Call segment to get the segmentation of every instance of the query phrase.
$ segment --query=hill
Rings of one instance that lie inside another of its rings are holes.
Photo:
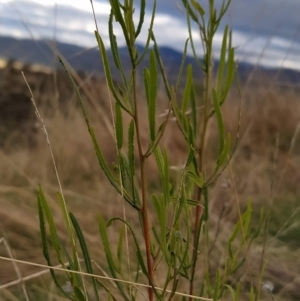
[[[45,40],[32,40],[28,39],[18,40],[10,37],[0,36],[0,58],[7,60],[14,60],[29,64],[38,64],[50,67],[56,66],[60,68],[55,55],[59,54],[66,59],[75,70],[90,73],[103,74],[103,69],[99,54],[99,50],[96,48],[88,49],[73,45]],[[270,80],[274,79],[277,83],[284,84],[294,84],[300,82],[300,72],[288,69],[270,69],[259,66],[255,66],[244,62],[239,62],[239,76],[241,80],[246,81],[250,78],[259,82],[267,77]],[[171,79],[176,80],[172,76],[178,73],[182,57],[182,53],[167,47],[160,47],[160,53],[166,70]],[[120,54],[122,62],[129,68],[129,57],[126,48],[120,48]],[[195,65],[195,61],[192,57],[188,56],[185,63]],[[112,54],[109,50],[108,56],[112,62]],[[138,45],[138,49],[141,53],[143,47]],[[117,75],[116,69],[112,67],[112,71]],[[149,63],[146,60],[141,68]],[[215,64],[216,68],[218,64],[216,60]]]

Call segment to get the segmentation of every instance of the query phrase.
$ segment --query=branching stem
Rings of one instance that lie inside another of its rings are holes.
[[[138,150],[140,165],[141,186],[142,200],[142,217],[144,236],[145,245],[146,249],[147,265],[149,281],[149,286],[148,290],[149,300],[152,301],[154,296],[152,287],[153,283],[153,264],[151,256],[150,243],[151,239],[150,238],[150,230],[149,221],[148,206],[146,194],[146,190],[145,167],[145,161],[146,159],[143,153],[141,139],[139,124],[137,99],[136,86],[136,70],[134,67],[132,71],[133,73],[133,86],[134,108],[135,112],[134,113],[134,118],[137,140]]]
[[[206,50],[205,73],[206,74],[205,79],[205,87],[204,108],[202,118],[203,122],[198,151],[198,173],[203,175],[204,157],[205,146],[207,127],[209,119],[208,114],[209,105],[211,98],[211,67],[212,45],[212,38],[205,41]],[[198,206],[196,206],[194,225],[194,231],[193,252],[191,273],[189,294],[193,296],[194,290],[194,279],[196,267],[198,256],[198,247],[201,227],[200,222],[202,217],[203,211],[203,207],[201,204],[201,198],[203,189],[198,186],[197,191],[196,199],[198,202]],[[209,31],[212,32],[212,27]],[[192,300],[190,296],[190,301]],[[200,115],[199,118],[200,121]]]

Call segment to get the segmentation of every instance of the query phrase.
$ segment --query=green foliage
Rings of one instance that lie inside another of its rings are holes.
[[[95,299],[99,301],[99,292],[102,288],[108,293],[107,298],[116,300],[120,298],[127,301],[137,299],[137,289],[127,282],[123,283],[117,279],[126,280],[131,270],[136,271],[134,282],[148,282],[148,300],[171,300],[181,283],[189,285],[189,294],[218,300],[229,295],[235,300],[239,299],[240,284],[231,287],[228,279],[247,261],[247,252],[253,239],[260,233],[251,231],[251,201],[228,239],[225,270],[217,269],[213,272],[207,263],[209,258],[205,259],[202,269],[196,278],[198,260],[212,245],[209,238],[210,212],[210,187],[228,164],[231,156],[231,137],[226,131],[223,120],[222,106],[227,97],[235,75],[235,62],[230,29],[225,25],[217,75],[213,74],[213,39],[222,19],[230,4],[230,0],[222,2],[221,9],[217,10],[214,1],[208,1],[210,7],[206,12],[197,0],[182,0],[186,12],[189,37],[184,46],[184,52],[176,84],[172,86],[168,81],[153,30],[156,2],[154,1],[150,26],[144,50],[139,54],[136,47],[136,40],[144,26],[146,0],[140,1],[140,11],[138,23],[134,23],[133,14],[135,9],[133,0],[125,0],[122,4],[117,0],[110,0],[111,10],[108,25],[110,45],[113,56],[113,62],[109,62],[102,38],[97,29],[95,34],[104,68],[107,85],[113,97],[114,119],[117,162],[113,170],[104,157],[90,121],[77,85],[61,59],[60,60],[70,79],[82,110],[95,150],[100,165],[109,182],[135,212],[140,224],[140,230],[122,217],[113,217],[107,222],[99,215],[98,226],[104,250],[109,275],[115,279],[114,284],[119,292],[119,296],[100,281],[93,279],[92,284]],[[70,271],[80,272],[82,268],[78,258],[79,249],[83,257],[86,273],[93,274],[91,259],[83,233],[74,215],[68,212],[62,194],[58,195],[68,235],[70,239],[70,250],[64,247],[58,236],[53,217],[41,188],[38,194],[39,216],[44,255],[50,267],[51,259],[48,251],[49,245],[47,238],[49,234],[58,261],[71,272],[65,272],[74,290],[71,296],[64,294],[72,300],[89,300],[83,277]],[[169,152],[159,145],[172,113],[176,117],[176,121],[187,147],[186,164],[180,172],[180,180],[176,184],[170,178]],[[143,146],[140,122],[137,88],[137,70],[147,55],[149,58],[149,67],[143,69],[143,80],[148,112],[148,147]],[[219,151],[214,163],[215,167],[210,174],[204,169],[207,162],[205,147],[208,123],[213,117],[217,121]],[[188,46],[192,49],[197,65],[204,74],[202,99],[197,95],[193,78],[194,66],[184,64]],[[126,75],[120,57],[115,32],[116,24],[121,27],[131,64],[131,71]],[[158,126],[156,122],[157,96],[159,83],[163,87],[169,101],[169,111],[162,123]],[[147,186],[146,167],[151,156],[155,156],[160,182],[160,190],[153,191]],[[198,57],[191,30],[193,22],[198,28],[202,39],[204,55],[202,61]],[[107,228],[117,221],[122,225],[118,238],[117,249],[111,245]],[[123,83],[115,84],[111,73],[110,63],[113,63],[119,72]],[[131,119],[127,130],[128,144],[124,143],[124,134],[125,126],[123,120],[125,113]],[[178,94],[184,70],[186,75],[182,98]],[[57,286],[63,291],[55,273],[51,270],[52,276]],[[133,242],[129,247],[130,251],[125,257],[124,248],[128,246],[128,239]],[[156,288],[157,279],[162,286],[162,291]],[[152,207],[152,219],[148,216]],[[151,41],[154,46],[149,50]],[[124,263],[130,261],[130,267]],[[252,286],[251,299],[254,295]],[[47,234],[46,223],[49,229]]]

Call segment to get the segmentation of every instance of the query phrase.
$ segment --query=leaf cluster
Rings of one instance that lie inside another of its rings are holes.
[[[153,30],[155,16],[156,0],[153,5],[151,19],[146,41],[143,50],[139,53],[136,41],[143,29],[146,11],[146,0],[139,1],[139,17],[137,22],[133,21],[136,10],[134,0],[110,0],[111,11],[108,23],[110,46],[113,56],[113,62],[109,61],[102,37],[96,25],[95,37],[98,44],[100,57],[103,63],[107,86],[112,97],[111,104],[114,114],[114,126],[117,160],[114,168],[110,168],[102,152],[77,85],[62,60],[60,60],[70,79],[83,113],[99,164],[107,178],[118,194],[132,207],[140,224],[139,230],[124,218],[113,217],[106,222],[101,213],[98,220],[99,230],[106,258],[108,272],[112,278],[127,280],[130,274],[135,270],[134,282],[148,282],[148,300],[171,300],[183,283],[188,283],[190,295],[196,294],[217,300],[231,293],[234,300],[238,300],[239,284],[234,289],[228,284],[228,280],[244,263],[246,256],[244,251],[258,234],[251,237],[250,229],[251,209],[250,203],[228,239],[226,267],[224,271],[211,271],[208,264],[204,264],[202,269],[200,291],[195,292],[197,260],[214,244],[209,239],[210,204],[209,191],[211,186],[226,167],[232,155],[231,138],[224,127],[222,108],[233,82],[236,71],[231,31],[225,25],[217,72],[213,74],[213,39],[222,19],[230,4],[230,0],[224,1],[218,13],[213,0],[209,0],[209,11],[205,11],[197,0],[182,0],[186,13],[189,38],[185,43],[182,60],[175,85],[169,83]],[[85,269],[88,273],[93,274],[92,264],[87,245],[79,225],[74,215],[68,212],[62,195],[58,195],[70,241],[71,251],[67,250],[59,239],[53,217],[46,200],[41,186],[38,195],[38,204],[44,255],[49,266],[53,265],[48,251],[47,222],[52,246],[60,263],[71,271],[65,274],[73,287],[73,292],[70,296],[65,293],[54,272],[50,270],[54,281],[64,294],[72,300],[89,300],[90,298],[83,278],[70,272],[82,270],[78,255],[79,246],[83,256]],[[161,146],[161,141],[172,114],[186,143],[187,151],[185,165],[179,172],[179,181],[174,181],[171,176],[168,150]],[[148,126],[148,146],[143,145],[140,121],[139,108],[137,80],[137,70],[147,55],[149,59],[149,66],[143,68],[143,86],[146,98]],[[216,118],[219,137],[218,141],[219,151],[214,163],[215,167],[211,173],[206,172],[205,144],[208,124],[212,118]],[[186,66],[185,61],[189,45],[192,49],[197,66],[204,74],[204,96],[201,100],[196,93],[193,73],[195,65]],[[121,60],[115,30],[116,25],[121,28],[130,59],[131,67],[129,75],[125,73]],[[153,155],[157,165],[160,189],[151,191],[147,183],[146,165]],[[163,121],[157,124],[157,100],[159,87],[163,89],[169,102],[169,109]],[[124,300],[136,300],[139,292],[132,284],[115,281],[115,286]],[[203,46],[204,55],[201,61],[197,55],[192,32],[193,23],[198,27]],[[99,289],[105,289],[109,299],[118,300],[109,287],[93,278],[92,285],[95,299],[99,300]],[[110,242],[107,228],[118,222],[122,225],[118,237],[118,245],[115,249]],[[114,83],[110,63],[113,63],[120,73],[121,83]],[[186,73],[182,97],[178,94],[184,72]],[[127,129],[123,120],[124,113],[131,117]],[[156,287],[157,279],[163,284],[161,290]],[[130,257],[127,266],[124,254]],[[128,240],[133,242],[128,251]],[[242,239],[236,244],[239,234]]]

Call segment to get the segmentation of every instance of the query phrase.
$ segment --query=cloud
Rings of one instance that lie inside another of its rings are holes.
[[[245,32],[235,30],[233,34],[234,45],[236,48],[236,56],[240,61],[244,61],[253,64],[257,65],[261,65],[272,68],[287,68],[291,69],[300,70],[300,62],[299,58],[300,48],[300,44],[296,38],[290,39],[286,39],[275,35],[271,36],[251,34],[245,35]]]
[[[14,36],[14,32],[10,31],[17,27],[19,38],[22,31],[22,37],[39,39],[44,38],[53,38],[55,34],[58,41],[74,44],[87,47],[91,47],[96,46],[94,35],[95,26],[91,8],[88,1],[73,1],[61,0],[56,5],[55,1],[45,0],[41,1],[31,0],[7,0],[2,8],[3,13],[0,19],[0,34],[5,35],[10,35]],[[108,4],[105,0],[104,2],[98,2],[94,4],[100,28],[107,27],[106,23],[110,9]]]
[[[300,2],[296,0],[291,0],[287,2],[283,0],[233,0],[229,12],[225,18],[225,22],[230,24],[233,29],[233,43],[237,50],[237,56],[240,60],[272,67],[278,67],[282,66],[290,68],[300,69],[298,55],[300,48],[298,15],[300,15]],[[51,39],[55,37],[58,41],[90,48],[96,46],[94,34],[95,26],[90,1],[52,0],[2,0],[0,20],[0,34],[18,37],[39,39],[44,38]],[[186,39],[188,38],[186,21],[180,0],[158,0],[154,31],[159,45],[171,47],[182,52]],[[99,30],[106,46],[109,46],[109,41],[107,23],[110,10],[109,2],[104,0],[96,0],[94,5]],[[147,2],[147,10],[144,27],[137,42],[144,44],[146,40],[150,23],[153,0]],[[202,54],[202,48],[197,27],[193,27],[193,35],[200,57]],[[214,42],[216,49],[215,53],[221,48],[223,23],[216,35]],[[115,32],[120,47],[126,42],[122,39],[121,28],[116,26]],[[217,7],[221,6],[222,0],[215,0]],[[138,6],[134,17],[138,20]],[[207,9],[206,2],[203,8]]]

